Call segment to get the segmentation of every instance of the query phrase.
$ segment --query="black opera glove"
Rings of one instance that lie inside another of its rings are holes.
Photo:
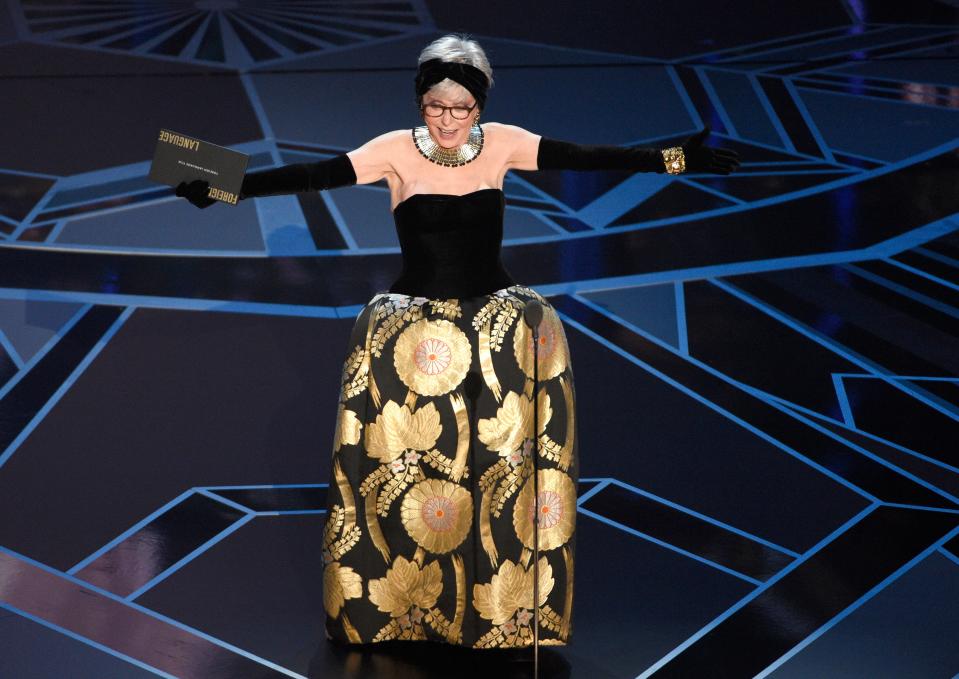
[[[541,137],[537,157],[537,168],[541,170],[556,169],[591,170],[616,169],[676,174],[687,171],[728,174],[739,166],[738,154],[731,149],[704,147],[701,143],[710,132],[707,125],[703,130],[684,141],[682,146],[663,149],[648,147],[626,147],[611,145],[585,145]]]
[[[197,179],[189,182],[182,181],[176,186],[175,195],[180,197],[184,197],[192,204],[201,209],[206,208],[218,201],[208,197],[209,185],[208,181]]]
[[[322,190],[355,184],[357,179],[352,163],[346,154],[340,154],[331,158],[315,162],[291,164],[245,174],[239,196],[240,200],[251,197],[287,194]],[[188,183],[183,181],[176,187],[176,195],[185,197],[193,204],[201,209],[207,207],[217,201],[207,197],[209,183],[204,180],[194,180]]]
[[[685,160],[685,170],[702,173],[710,173],[727,175],[736,170],[740,163],[738,153],[732,149],[702,146],[702,143],[709,134],[710,130],[708,124],[699,132],[687,138],[680,147]],[[669,155],[665,149],[664,154],[669,164]]]

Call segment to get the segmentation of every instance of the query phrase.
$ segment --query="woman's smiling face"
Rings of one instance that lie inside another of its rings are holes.
[[[457,83],[443,81],[430,89],[422,98],[421,102],[423,119],[431,136],[443,148],[456,148],[466,143],[472,126],[481,111],[475,104],[475,99],[467,90]],[[460,108],[464,111],[471,109],[464,119],[459,119],[453,116],[449,108],[443,109],[442,114],[438,116],[427,115],[427,109],[429,105]]]

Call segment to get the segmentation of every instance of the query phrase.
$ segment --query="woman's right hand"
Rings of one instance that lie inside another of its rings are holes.
[[[208,207],[218,201],[208,197],[209,185],[208,181],[197,179],[189,182],[180,182],[175,191],[175,196],[184,197],[191,203],[197,207],[202,209]]]

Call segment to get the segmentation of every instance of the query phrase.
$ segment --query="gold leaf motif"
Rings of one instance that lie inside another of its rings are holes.
[[[495,418],[481,419],[477,422],[478,437],[490,450],[498,452],[500,456],[506,457],[522,446],[523,441],[531,433],[532,411],[532,400],[511,391],[505,397],[502,404],[498,409]],[[548,394],[541,393],[539,399],[538,428],[540,434],[544,431],[552,413]]]
[[[477,312],[472,320],[473,329],[478,331],[485,326],[488,328],[492,327],[494,336],[493,349],[498,352],[501,348],[501,342],[524,306],[525,302],[509,292],[501,291],[494,295]]]
[[[345,514],[343,508],[338,505],[332,505],[329,510],[328,516],[323,528],[323,549],[327,551],[336,539],[344,523]]]
[[[332,560],[339,561],[351,548],[357,544],[362,536],[362,529],[356,524],[343,531],[343,536],[331,542],[329,546],[329,555]]]
[[[409,561],[402,556],[397,556],[391,568],[387,570],[386,577],[369,581],[369,600],[382,612],[388,613],[395,618],[402,616],[414,606],[424,609],[433,608],[443,588],[441,568],[437,560],[421,569],[415,561]]]
[[[364,480],[360,485],[360,494],[364,497],[368,497],[371,493],[375,492],[378,487],[392,477],[393,473],[389,467],[381,465],[372,471]]]
[[[368,357],[364,346],[357,345],[348,358],[344,361],[341,380],[341,401],[346,401],[363,391],[367,387],[368,367]]]
[[[474,330],[479,331],[482,327],[490,322],[497,307],[497,298],[492,298],[481,308],[477,311],[472,320],[472,325]]]
[[[362,577],[351,568],[343,566],[336,562],[331,562],[324,568],[323,583],[324,606],[328,615],[333,618],[337,617],[346,600],[362,597]]]
[[[474,584],[473,604],[482,618],[489,620],[495,625],[504,625],[520,608],[533,609],[533,583],[534,571],[532,567],[528,569],[509,560],[504,560],[488,584]],[[540,606],[547,599],[554,585],[551,566],[544,555],[539,561],[539,599]]]
[[[427,464],[443,474],[447,475],[453,480],[459,480],[469,477],[469,470],[464,467],[461,472],[457,472],[456,465],[456,461],[446,456],[437,449],[433,449],[425,451],[422,458],[423,462]]]
[[[323,552],[324,564],[333,561],[338,561],[361,539],[362,531],[356,523],[356,509],[354,497],[349,481],[343,471],[339,459],[333,459],[333,475],[344,506],[335,503],[330,507],[329,514],[323,530]]]
[[[359,443],[362,423],[358,418],[357,413],[345,407],[345,404],[340,403],[338,407],[338,411],[334,436],[334,452],[339,451],[340,447],[344,445],[354,445]]]
[[[503,341],[519,314],[518,309],[510,303],[504,303],[499,310],[492,326],[490,338],[492,349],[497,352],[501,350]]]
[[[376,508],[376,513],[384,517],[387,517],[392,504],[406,488],[410,483],[418,480],[423,476],[422,471],[417,465],[407,465],[402,472],[394,473],[383,486],[377,497]]]
[[[478,484],[479,489],[484,492],[488,490],[492,492],[497,483],[509,475],[512,470],[508,462],[503,458],[490,465],[480,478]]]
[[[371,333],[370,348],[374,356],[380,357],[385,348],[386,343],[405,326],[422,318],[422,305],[426,298],[410,298],[404,295],[387,294],[379,305],[374,320],[380,323]]]
[[[522,467],[512,468],[505,478],[496,488],[491,499],[493,516],[499,517],[505,504],[519,488],[524,478],[528,477],[531,473],[531,464],[526,463]]]
[[[369,456],[378,459],[385,465],[398,458],[408,449],[419,450],[426,450],[434,446],[442,430],[439,413],[434,404],[430,403],[412,413],[406,405],[402,406],[391,400],[386,403],[381,414],[377,416],[375,422],[368,424],[366,431],[366,449]]]
[[[431,311],[435,314],[441,315],[450,321],[463,315],[458,299],[452,298],[445,300],[430,300]]]

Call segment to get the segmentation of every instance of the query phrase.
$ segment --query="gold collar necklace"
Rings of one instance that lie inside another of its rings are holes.
[[[414,144],[419,152],[430,161],[443,166],[454,167],[465,165],[478,157],[483,147],[484,141],[484,133],[479,124],[474,124],[470,129],[466,143],[456,148],[448,149],[441,146],[433,139],[426,125],[413,128],[412,132]]]

